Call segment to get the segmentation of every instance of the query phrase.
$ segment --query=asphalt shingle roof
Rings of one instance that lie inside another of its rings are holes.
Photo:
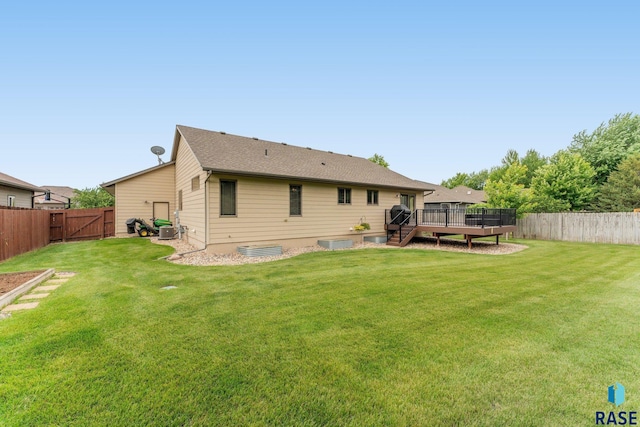
[[[429,190],[433,188],[421,182],[414,180],[376,164],[365,158],[323,151],[253,138],[245,137],[214,131],[205,130],[179,125],[177,129],[193,152],[203,169],[221,173],[241,174],[325,182],[366,185],[421,190]]]
[[[43,188],[39,187],[6,174],[0,172],[0,185],[8,186],[30,191],[44,191]]]
[[[475,190],[465,186],[458,186],[451,189],[438,185],[432,185],[435,191],[433,193],[425,195],[424,200],[425,203],[469,203],[473,204],[486,202],[486,196],[483,190]]]
[[[51,200],[47,201],[44,194],[34,197],[34,202],[38,204],[47,204],[68,203],[69,199],[74,196],[74,189],[70,187],[66,186],[46,186],[45,184],[42,188],[51,192]]]

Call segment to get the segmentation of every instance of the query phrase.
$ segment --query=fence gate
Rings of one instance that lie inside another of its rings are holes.
[[[51,212],[50,221],[50,241],[71,241],[99,239],[114,235],[114,208],[97,208],[95,209],[81,209],[67,210]]]
[[[64,214],[61,210],[61,212],[51,212],[50,217],[50,242],[62,241],[64,237]]]

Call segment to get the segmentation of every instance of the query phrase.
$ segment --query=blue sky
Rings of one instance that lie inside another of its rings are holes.
[[[0,18],[2,95],[0,99],[0,171],[36,185],[66,185],[78,188],[91,187],[158,164],[149,147],[159,145],[170,151],[176,124],[196,127],[359,156],[383,155],[394,170],[415,179],[437,183],[460,172],[471,172],[497,165],[509,148],[522,154],[532,147],[547,156],[570,145],[573,135],[584,129],[591,131],[618,113],[640,113],[640,4],[636,1],[582,2],[409,1],[235,2],[25,2],[4,4]]]

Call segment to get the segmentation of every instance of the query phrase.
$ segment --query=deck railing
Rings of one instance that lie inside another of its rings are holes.
[[[385,225],[394,224],[402,226],[433,225],[449,227],[478,227],[483,228],[487,227],[508,226],[516,225],[516,209],[478,208],[468,208],[466,209],[418,209],[410,213],[397,215],[393,219],[391,215],[391,210],[385,210]]]

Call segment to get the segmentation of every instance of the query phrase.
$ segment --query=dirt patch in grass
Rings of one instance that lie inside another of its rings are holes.
[[[37,271],[22,272],[8,273],[0,273],[0,295],[7,293],[36,277],[45,272],[47,270],[39,270]]]

